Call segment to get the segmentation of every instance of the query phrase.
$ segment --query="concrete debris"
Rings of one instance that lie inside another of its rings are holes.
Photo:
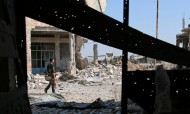
[[[142,70],[147,70],[149,69],[145,67],[145,66],[133,63],[129,61],[128,62],[128,71]]]
[[[61,76],[59,78],[60,81],[65,81],[70,80],[77,79],[77,77],[75,77],[72,75],[71,75],[67,72],[63,72]]]
[[[27,76],[28,80],[33,80],[34,79],[34,75],[32,73],[28,72],[27,71]]]
[[[86,80],[87,82],[93,82],[100,83],[98,82],[107,83],[117,83],[121,82],[122,71],[122,67],[121,64],[117,65],[107,64],[109,65],[99,64],[95,64],[97,65],[91,64],[89,64],[86,68],[81,70],[77,70],[77,72],[76,77],[77,77],[80,84],[84,84],[84,86],[86,82],[83,80]],[[134,64],[129,61],[128,64],[128,69],[129,71],[140,70],[146,70],[146,68],[141,65]],[[86,83],[88,84],[90,83]]]
[[[122,66],[121,62],[115,62],[118,63],[114,65],[112,64],[108,64],[106,65],[102,63],[98,64],[90,64],[82,70],[77,70],[77,75],[71,75],[67,72],[60,73],[57,77],[58,82],[56,88],[56,94],[51,94],[51,88],[48,92],[48,94],[44,94],[44,89],[50,81],[45,81],[45,75],[38,75],[40,74],[33,75],[33,79],[28,80],[28,93],[30,97],[30,101],[32,109],[32,114],[39,114],[43,113],[48,114],[120,114],[121,107],[120,103],[121,95],[121,86]],[[128,107],[131,114],[141,114],[142,110],[143,109],[138,106],[133,102],[131,100]],[[142,70],[146,69],[145,67],[132,63],[129,60],[128,65],[128,70]]]
[[[118,82],[122,81],[121,80],[121,66],[107,65],[107,66],[100,64],[95,64],[97,65],[91,64],[86,67],[86,68],[82,70],[78,70],[77,74],[76,75],[77,79],[80,84],[94,85],[96,83],[111,83],[109,84],[113,83],[114,81],[114,79],[116,79],[118,80],[114,82]]]
[[[31,81],[30,79],[27,83],[28,85],[28,89],[36,89],[42,87],[41,85],[44,84],[48,84],[49,82],[45,80],[45,75],[39,76],[40,75],[35,75]]]
[[[95,77],[90,77],[86,79],[87,81],[92,82],[99,82],[103,81],[103,78],[99,76],[93,76]]]
[[[84,69],[79,71],[77,75],[75,76],[85,78],[96,76],[109,77],[111,75],[119,75],[117,74],[121,75],[121,67],[114,67],[113,69],[113,65],[109,65],[105,67],[106,66],[100,65],[93,65],[93,64],[88,66]]]

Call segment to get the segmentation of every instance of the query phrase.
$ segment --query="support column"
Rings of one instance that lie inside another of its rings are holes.
[[[27,64],[27,74],[29,75],[32,71],[32,66],[31,53],[31,29],[30,28],[26,26],[26,58],[27,62],[26,60]],[[30,81],[30,76],[29,79]]]
[[[72,33],[69,33],[69,46],[70,56],[70,60],[68,62],[68,73],[71,74],[76,74],[76,69],[75,56],[75,41],[74,37]]]
[[[94,43],[93,48],[94,56],[93,54],[94,60],[94,64],[97,64],[98,62],[98,50],[97,49],[98,45],[96,43],[95,45]]]
[[[56,38],[55,45],[55,59],[56,67],[60,68],[60,48],[59,35],[56,35],[55,40]]]
[[[178,38],[176,38],[176,46],[180,47],[180,42]]]

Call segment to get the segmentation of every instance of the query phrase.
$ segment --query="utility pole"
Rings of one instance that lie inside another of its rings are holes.
[[[158,16],[159,12],[159,0],[157,0],[157,4],[156,13],[156,40],[158,37],[158,18],[159,14]]]
[[[158,39],[158,24],[159,10],[159,0],[157,0],[156,7],[156,39]],[[156,59],[154,59],[154,67],[156,70]]]

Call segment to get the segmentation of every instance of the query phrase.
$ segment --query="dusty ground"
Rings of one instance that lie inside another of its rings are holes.
[[[61,105],[61,109],[57,105],[49,107],[49,105],[41,107],[37,105],[33,105],[31,101],[32,113],[35,114],[120,114],[120,109],[121,89],[121,84],[120,82],[116,83],[114,83],[110,81],[110,83],[100,82],[97,83],[93,82],[87,83],[89,82],[82,83],[78,81],[68,80],[70,81],[58,81],[56,89],[56,93],[61,94],[64,98],[60,100],[62,100],[70,104],[70,102],[76,102],[71,106],[76,106],[80,107],[84,105],[80,103],[90,103],[85,106],[90,105],[100,97],[101,101],[94,104],[99,107],[94,109],[92,104],[91,108],[80,109],[76,108],[73,109],[67,108],[67,103],[62,105],[64,106]],[[44,88],[47,86],[48,82],[44,80],[43,76],[36,76],[38,82],[36,81],[35,83],[31,82],[28,83],[28,93],[30,98],[36,99],[40,99],[43,97],[42,101],[47,103],[50,101],[54,101],[58,102],[59,100],[52,98],[48,98],[50,97],[46,95],[48,95],[52,96],[51,88],[49,89],[47,94],[44,93]],[[107,108],[104,107],[105,104]],[[103,103],[106,102],[108,103]],[[65,107],[66,107],[66,108],[62,108]]]
[[[121,84],[97,84],[95,83],[91,85],[84,85],[75,83],[63,82],[58,82],[56,89],[56,92],[64,97],[67,102],[71,102],[73,101],[78,102],[82,102],[89,103],[94,101],[98,98],[100,98],[103,100],[107,100],[114,99],[118,101],[120,101],[121,95]],[[48,82],[44,83],[43,83],[36,87],[32,89],[29,89],[28,92],[29,96],[37,98],[45,94],[44,92],[44,88],[46,87]],[[48,91],[48,94],[52,93],[51,92],[51,87]]]
[[[45,106],[46,108],[44,108],[32,103],[35,101],[44,102],[59,100],[55,96],[55,100],[52,96],[51,88],[49,89],[47,94],[44,93],[44,88],[48,85],[49,81],[45,81],[44,75],[34,75],[32,80],[28,81],[28,94],[30,98],[33,114],[49,113],[49,111],[53,111],[52,114],[56,113],[57,114],[90,114],[88,113],[95,114],[105,114],[103,113],[111,114],[111,113],[115,114],[119,114],[120,112],[121,87],[121,68],[119,67],[114,67],[110,66],[106,68],[102,66],[96,67],[95,65],[81,71],[78,71],[78,74],[75,76],[71,76],[67,74],[64,73],[60,74],[62,76],[60,77],[56,87],[56,93],[63,96],[63,101],[68,103],[73,102],[75,102],[74,106],[75,105],[82,107],[81,103],[91,104],[99,98],[101,99],[98,103],[94,103],[99,106],[97,109],[93,109],[93,106],[84,110],[79,110],[62,109],[58,112],[57,108],[59,107],[55,106],[54,108],[47,108],[49,106]],[[111,106],[107,106],[111,104],[109,103],[113,104]],[[104,107],[105,104],[107,108]]]
[[[33,114],[45,114],[43,113],[52,114],[120,114],[120,110],[121,90],[121,65],[117,66],[110,65],[106,66],[102,65],[92,65],[81,71],[77,71],[77,75],[73,76],[71,76],[66,73],[62,73],[57,84],[56,91],[57,95],[58,93],[58,98],[51,94],[51,87],[48,91],[48,95],[44,93],[44,88],[48,85],[48,81],[45,81],[44,76],[45,75],[34,75],[32,80],[28,81],[28,94],[30,98]],[[131,106],[131,113],[129,114],[141,114],[142,110],[142,109],[132,102],[131,103],[129,107],[129,111]],[[68,104],[64,104],[64,102],[60,107],[59,105],[61,104],[53,104],[53,106],[49,104],[48,105],[49,101],[62,101],[70,104],[69,105],[69,107],[73,109],[68,109]],[[80,107],[84,105],[80,103],[86,103],[86,105],[90,105],[91,106],[82,110],[80,108],[76,108],[75,106],[79,106]],[[43,103],[43,107],[37,105],[36,102],[44,102],[46,103],[45,107]],[[64,98],[59,99],[59,95],[63,96]],[[136,68],[136,66],[131,66],[133,67],[129,67],[132,69]],[[76,102],[71,106],[70,106],[72,103],[70,102]],[[137,68],[141,68],[138,65]],[[101,98],[98,100],[96,99]]]

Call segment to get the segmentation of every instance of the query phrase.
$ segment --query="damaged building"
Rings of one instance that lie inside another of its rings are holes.
[[[84,68],[87,64],[88,62],[86,58],[83,59],[81,55],[81,48],[87,41],[86,39],[80,36],[71,33],[66,31],[52,26],[32,19],[27,17],[25,18],[26,22],[26,35],[27,55],[27,70],[28,74],[31,73],[45,73],[46,71],[46,67],[49,62],[49,60],[51,57],[55,58],[55,62],[56,70],[59,71],[63,71],[67,70],[70,74],[75,74],[76,72],[76,68],[80,69]],[[106,0],[99,0],[95,1],[89,0],[80,0],[80,2],[82,2],[92,8],[101,12],[105,11],[106,4]],[[73,15],[72,16],[60,17],[61,18],[74,18]],[[58,12],[54,12],[56,16]]]
[[[0,55],[1,71],[0,102],[1,100],[0,109],[0,113],[5,114],[32,114],[29,100],[33,99],[28,97],[28,88],[27,83],[30,82],[35,83],[42,80],[44,81],[44,77],[41,76],[37,77],[36,81],[27,81],[26,72],[28,69],[32,70],[32,53],[31,48],[38,53],[38,49],[42,54],[48,50],[53,50],[52,48],[56,48],[55,41],[51,45],[43,42],[32,42],[31,40],[40,34],[40,36],[48,35],[45,27],[49,27],[54,30],[52,34],[56,35],[51,39],[61,39],[60,36],[64,31],[60,30],[61,33],[58,35],[53,33],[58,32],[60,28],[85,37],[98,42],[123,50],[124,53],[122,57],[122,72],[121,67],[118,69],[114,66],[107,70],[103,65],[101,66],[88,69],[89,73],[97,73],[96,70],[100,71],[104,68],[106,72],[114,69],[117,71],[121,70],[120,76],[122,88],[121,89],[121,102],[116,106],[109,103],[107,108],[97,105],[89,105],[76,110],[78,114],[80,110],[84,111],[87,108],[88,113],[108,113],[112,110],[116,114],[121,110],[121,114],[127,114],[130,110],[131,103],[129,99],[135,102],[146,111],[143,113],[151,114],[156,113],[159,109],[163,112],[157,112],[164,114],[189,114],[190,105],[189,104],[190,99],[189,97],[190,91],[189,74],[190,74],[189,70],[175,70],[163,71],[162,69],[149,71],[127,71],[127,52],[136,53],[144,56],[167,61],[173,63],[190,67],[190,53],[186,50],[157,39],[134,28],[129,26],[128,19],[129,21],[129,15],[124,15],[124,22],[122,23],[109,17],[82,4],[77,2],[83,0],[59,0],[55,1],[49,0],[29,0],[25,1],[13,0],[0,0],[0,28],[1,36],[0,49],[2,53]],[[25,24],[25,16],[56,26],[57,28],[52,27],[48,25],[40,26],[35,24],[33,27],[27,26],[27,39],[26,41]],[[67,106],[65,107],[59,103],[60,104],[49,105],[50,110],[46,110],[43,103],[40,109],[47,111],[47,113],[51,113],[52,109],[58,109],[57,113],[61,108],[65,113],[65,109],[77,109],[66,102],[63,103]],[[65,93],[65,88],[69,90],[66,94],[70,97],[76,97],[76,99],[84,93],[77,94],[75,90],[82,91],[74,87],[78,87],[74,83],[69,89],[64,86],[59,86]],[[78,18],[75,20],[68,19],[64,21],[56,16],[57,11],[63,11],[62,14],[73,15],[73,14]],[[98,91],[95,93],[94,89],[85,89],[88,94],[92,92],[88,91],[90,90],[94,93],[90,95],[97,97],[98,93],[101,93],[108,97],[103,85],[100,86],[103,91]],[[93,21],[97,24],[90,28],[85,28],[84,32],[79,28],[82,24],[91,25]],[[169,97],[167,95],[171,96],[172,104],[171,111],[165,111]],[[129,12],[129,1],[124,1],[124,12]],[[116,93],[117,88],[115,88],[116,83],[110,83],[110,87],[114,88],[107,91]],[[167,100],[160,98],[161,103],[157,102],[159,99],[154,100],[160,95],[167,96]],[[41,89],[43,82],[42,82],[35,85]],[[101,99],[98,98],[99,104],[104,104]],[[75,46],[71,45],[73,50],[76,51],[76,44]],[[33,108],[35,110],[39,110],[39,105]],[[168,77],[166,83],[167,72],[170,79],[168,83]],[[75,43],[69,42],[68,45],[76,43],[77,41],[72,41]],[[89,108],[94,109],[93,112],[89,112]],[[105,112],[97,112],[98,108]],[[171,92],[169,89],[168,84],[171,84]],[[74,39],[72,33],[69,38]],[[70,88],[74,90],[72,96]],[[26,60],[30,62],[27,67]],[[115,94],[113,98],[117,99],[117,95]],[[157,81],[157,77],[161,77],[161,79]],[[52,56],[50,51],[48,56]],[[54,56],[58,52],[53,52]],[[73,31],[70,29],[76,27]],[[87,86],[91,88],[96,86]],[[60,26],[60,22],[64,26]],[[150,45],[150,49],[146,47]],[[110,79],[115,82],[116,81],[111,78]],[[67,82],[66,85],[71,86]],[[84,101],[82,101],[82,105],[84,105]],[[43,6],[43,11],[40,10]],[[66,41],[62,42],[58,44],[67,42]],[[108,27],[110,30],[106,31]],[[44,34],[41,33],[43,29]],[[76,59],[72,61],[75,63]],[[72,112],[68,111],[66,114]],[[109,35],[109,41],[107,35]],[[129,42],[125,42],[126,39]],[[163,90],[164,94],[161,94]],[[162,105],[156,105],[158,104],[164,104]],[[26,46],[27,48],[27,54],[26,51]],[[113,105],[114,109],[111,108]],[[86,99],[87,97],[82,97]]]
[[[153,63],[154,61],[154,59],[140,55],[136,54],[134,54],[130,56],[130,60],[137,64],[142,64],[149,63]]]
[[[189,50],[190,48],[190,41],[189,43],[190,39],[189,41],[190,37],[190,23],[186,29],[185,26],[185,20],[183,17],[182,22],[182,28],[181,33],[177,34],[176,37],[176,46]]]
[[[75,63],[75,35],[70,33],[63,30],[58,29],[54,27],[43,27],[35,26],[35,28],[32,28],[31,33],[31,54],[32,72],[35,73],[40,73],[45,72],[50,58],[53,57],[55,58],[55,62],[56,68],[61,70],[62,71],[66,69],[70,69],[73,73],[74,69]]]

